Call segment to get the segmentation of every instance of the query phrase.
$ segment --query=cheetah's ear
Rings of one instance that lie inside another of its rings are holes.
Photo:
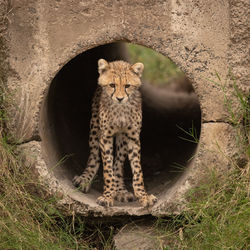
[[[142,76],[142,74],[144,67],[143,63],[137,62],[139,63],[135,63],[135,64],[131,66],[132,71],[140,77]]]
[[[109,67],[109,65],[107,61],[103,59],[99,59],[98,62],[98,70],[99,74],[101,74],[106,71]]]

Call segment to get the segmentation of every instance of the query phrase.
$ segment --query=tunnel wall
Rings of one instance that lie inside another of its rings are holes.
[[[231,1],[195,1],[131,1],[81,1],[17,0],[12,2],[8,11],[4,14],[8,16],[6,24],[7,31],[1,39],[6,47],[1,58],[1,64],[5,67],[7,86],[12,95],[13,102],[8,111],[9,116],[7,127],[21,146],[27,153],[27,160],[31,161],[52,191],[61,191],[64,195],[64,202],[72,204],[79,213],[100,215],[129,214],[138,215],[151,213],[155,215],[166,214],[181,211],[183,207],[183,194],[201,180],[209,167],[218,167],[225,170],[229,165],[228,159],[218,152],[218,146],[227,155],[236,155],[237,149],[233,137],[233,128],[228,122],[228,115],[224,105],[224,94],[219,87],[211,83],[208,79],[217,80],[215,71],[219,74],[221,79],[227,79],[228,70],[232,66],[240,86],[244,91],[248,91],[246,80],[247,67],[246,58],[246,37],[247,22],[244,11],[248,2],[239,0]],[[62,67],[76,56],[92,48],[115,41],[124,41],[143,45],[171,58],[185,73],[192,83],[200,103],[202,114],[202,120],[200,141],[195,158],[185,172],[172,188],[168,189],[160,200],[150,211],[141,209],[111,208],[107,210],[97,207],[90,202],[86,204],[80,204],[77,197],[67,195],[68,191],[47,168],[53,157],[53,143],[47,143],[51,139],[45,136],[49,121],[43,120],[47,96],[51,82]],[[230,81],[226,81],[228,89],[227,95],[233,98],[230,86]],[[237,111],[237,103],[233,106]],[[10,1],[3,1],[7,5]]]

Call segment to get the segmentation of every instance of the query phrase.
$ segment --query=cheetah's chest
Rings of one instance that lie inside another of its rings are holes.
[[[120,108],[119,106],[113,108],[112,112],[110,112],[110,120],[109,118],[110,125],[111,125],[118,129],[122,129],[127,128],[130,124],[131,126],[132,120],[132,110],[126,107],[121,106]]]

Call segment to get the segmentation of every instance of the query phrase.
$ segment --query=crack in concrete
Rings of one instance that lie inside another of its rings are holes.
[[[20,142],[14,143],[9,143],[12,145],[23,145],[29,143],[33,141],[41,142],[42,141],[40,137],[41,136],[34,136],[30,138]]]
[[[214,123],[222,123],[230,125],[233,125],[231,122],[222,120],[206,120],[201,122],[203,123],[201,124]]]

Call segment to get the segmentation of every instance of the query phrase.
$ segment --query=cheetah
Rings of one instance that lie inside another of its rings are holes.
[[[143,63],[136,63],[132,65],[124,61],[120,61],[108,62],[103,59],[98,59],[98,69],[99,75],[98,82],[98,86],[93,99],[92,108],[92,115],[90,123],[90,130],[89,143],[90,153],[86,168],[80,176],[75,176],[73,180],[73,184],[85,193],[89,191],[91,183],[97,172],[101,161],[99,151],[101,151],[103,166],[104,187],[103,194],[97,200],[98,204],[106,207],[113,206],[114,200],[125,202],[133,201],[136,197],[143,207],[152,206],[158,199],[153,195],[148,195],[145,190],[140,160],[140,134],[142,122],[141,97],[140,89],[141,83],[140,79],[144,68]],[[128,191],[125,186],[123,178],[123,165],[127,155],[131,165],[133,177],[133,186],[134,194]],[[113,165],[113,141],[115,137],[116,155]]]

